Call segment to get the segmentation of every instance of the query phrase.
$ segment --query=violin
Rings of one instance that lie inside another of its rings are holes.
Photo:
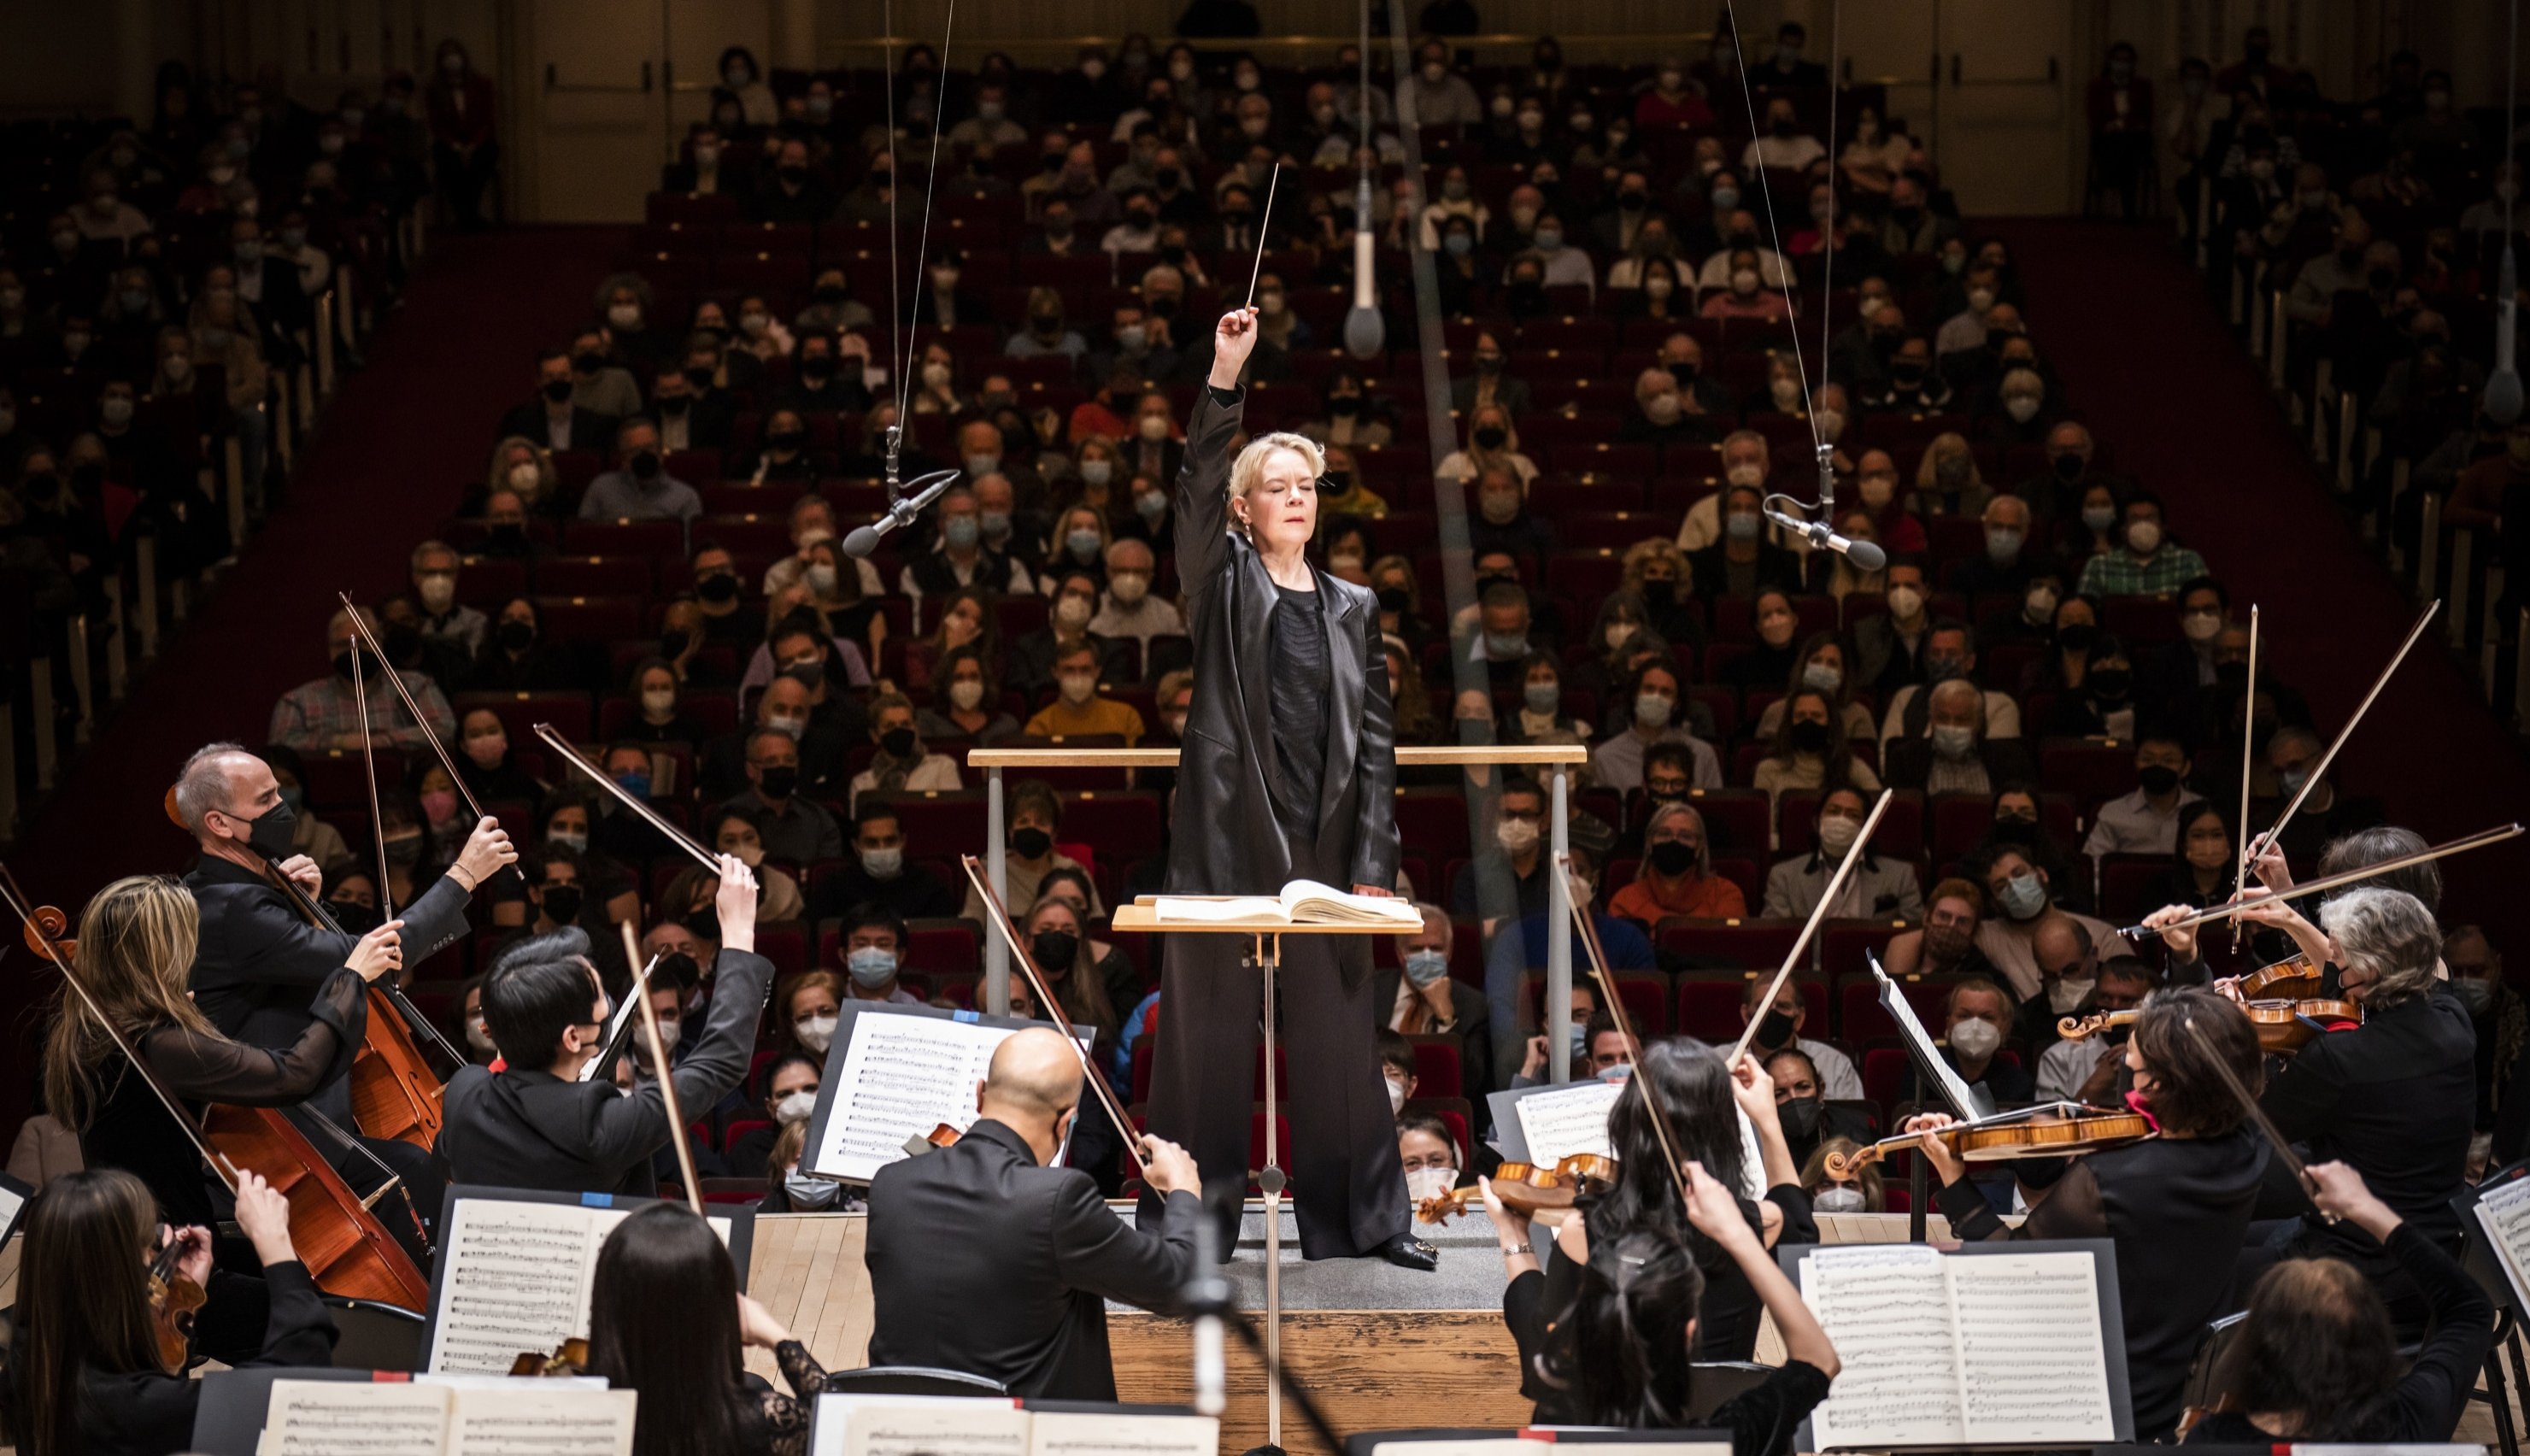
[[[1930,1133],[1909,1133],[1880,1140],[1849,1154],[1833,1150],[1826,1155],[1825,1170],[1836,1179],[1847,1178],[1864,1166],[1932,1136],[1945,1143],[1952,1154],[1967,1163],[2028,1157],[2062,1157],[2123,1146],[2157,1136],[2151,1122],[2140,1113],[2105,1111],[2065,1101],[2049,1106],[2022,1110],[1985,1121],[1955,1123]]]
[[[588,1340],[580,1337],[567,1338],[551,1355],[540,1355],[531,1351],[519,1354],[508,1373],[512,1376],[546,1377],[571,1377],[584,1374],[589,1361]]]
[[[2252,1000],[2241,1003],[2241,1008],[2256,1031],[2262,1052],[2274,1055],[2291,1055],[2323,1034],[2362,1024],[2362,1008],[2349,1001],[2314,997],[2296,1000],[2279,999]],[[2139,1013],[2133,1009],[2060,1019],[2058,1033],[2066,1039],[2080,1040],[2105,1030],[2131,1024]]]
[[[196,1316],[207,1300],[202,1287],[176,1269],[182,1246],[171,1239],[151,1259],[146,1287],[155,1350],[162,1368],[170,1374],[181,1374],[188,1366]]]
[[[2263,1000],[2319,998],[2324,990],[2323,969],[2307,957],[2295,957],[2214,982],[2217,988],[2244,1002]]]
[[[1490,1179],[1496,1197],[1509,1210],[1529,1216],[1545,1210],[1565,1210],[1574,1207],[1579,1197],[1601,1195],[1616,1184],[1620,1170],[1617,1160],[1603,1155],[1580,1153],[1566,1156],[1550,1168],[1512,1160],[1501,1163]],[[1452,1215],[1482,1204],[1482,1187],[1457,1189],[1422,1202],[1416,1207],[1417,1218],[1426,1223],[1444,1223]]]

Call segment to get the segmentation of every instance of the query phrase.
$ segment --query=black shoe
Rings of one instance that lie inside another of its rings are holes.
[[[1400,1233],[1375,1249],[1374,1254],[1394,1264],[1422,1271],[1436,1270],[1438,1252],[1435,1246],[1408,1233]]]

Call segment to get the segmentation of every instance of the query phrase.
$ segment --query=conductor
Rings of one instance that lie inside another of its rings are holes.
[[[1322,452],[1300,435],[1268,432],[1230,456],[1243,414],[1239,374],[1257,340],[1256,311],[1248,307],[1218,320],[1209,382],[1193,408],[1177,492],[1175,547],[1192,644],[1196,684],[1183,739],[1165,890],[1182,894],[1274,894],[1295,877],[1390,896],[1401,851],[1392,806],[1396,774],[1392,708],[1375,597],[1313,567],[1306,552],[1317,526]],[[1407,1267],[1434,1268],[1435,1250],[1412,1236],[1389,1095],[1377,1060],[1368,944],[1360,937],[1300,935],[1286,938],[1280,972],[1292,1127],[1289,1169],[1304,1258],[1380,1256]],[[1152,1098],[1153,1134],[1187,1147],[1203,1168],[1246,1167],[1261,1001],[1237,936],[1173,936],[1164,967]],[[1145,1192],[1137,1216],[1147,1230],[1164,1218],[1161,1201]],[[1224,1228],[1223,1256],[1236,1245],[1236,1226]]]

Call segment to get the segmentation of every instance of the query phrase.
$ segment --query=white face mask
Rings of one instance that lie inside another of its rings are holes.
[[[2095,978],[2059,978],[2049,987],[2050,1007],[2060,1014],[2071,1013],[2089,995],[2095,984]]]
[[[1540,826],[1533,820],[1521,818],[1504,818],[1497,827],[1497,841],[1506,852],[1516,854],[1535,848],[1540,838]]]
[[[1098,679],[1092,674],[1065,674],[1060,677],[1060,693],[1064,700],[1075,706],[1087,702],[1095,694]]]
[[[465,1030],[468,1045],[478,1051],[497,1054],[497,1047],[490,1036],[484,1019],[478,1014],[468,1019]]]
[[[1401,1114],[1406,1099],[1406,1090],[1403,1084],[1391,1077],[1385,1080],[1393,1117]]]
[[[965,679],[952,682],[949,688],[949,698],[954,707],[961,711],[973,711],[982,699],[984,684],[978,679]]]
[[[795,1023],[795,1035],[801,1044],[813,1052],[823,1054],[830,1046],[839,1019],[832,1015],[821,1015],[801,1019]]]
[[[531,463],[522,463],[512,467],[508,474],[508,480],[512,488],[531,495],[541,483],[541,474],[539,468]]]
[[[1993,1023],[1981,1019],[1971,1018],[1960,1022],[1949,1030],[1948,1039],[1951,1046],[1963,1056],[1974,1059],[1989,1057],[1998,1049],[2003,1038],[2001,1029]]]
[[[780,1098],[774,1105],[775,1120],[779,1126],[803,1122],[811,1115],[817,1098],[817,1092],[801,1090]]]
[[[1423,1167],[1407,1171],[1404,1176],[1409,1202],[1417,1204],[1449,1193],[1456,1185],[1458,1170],[1446,1167]]]
[[[1841,859],[1852,846],[1859,834],[1860,826],[1858,821],[1840,814],[1824,817],[1819,825],[1818,836],[1821,846],[1830,856]]]
[[[1814,1210],[1820,1212],[1858,1212],[1866,1210],[1866,1198],[1859,1188],[1847,1185],[1831,1185],[1820,1190],[1812,1201]]]
[[[666,714],[672,712],[676,704],[676,692],[672,689],[653,689],[642,692],[641,699],[644,709],[651,714]]]

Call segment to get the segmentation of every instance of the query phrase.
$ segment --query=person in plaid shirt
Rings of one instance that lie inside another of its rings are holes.
[[[309,755],[330,750],[358,751],[362,747],[360,703],[352,684],[352,652],[359,640],[348,612],[337,612],[329,623],[327,641],[334,672],[290,690],[274,705],[267,740]],[[425,721],[416,725],[373,656],[362,664],[371,739],[378,747],[412,751],[423,748],[425,732],[446,741],[454,739],[454,715],[436,684],[419,671],[398,672]],[[361,620],[374,634],[378,629],[374,614],[362,607]]]
[[[2203,559],[2197,551],[2168,542],[2160,500],[2148,491],[2135,491],[2124,504],[2123,548],[2090,558],[2080,578],[2078,593],[2091,598],[2125,595],[2172,595],[2206,570]]]

